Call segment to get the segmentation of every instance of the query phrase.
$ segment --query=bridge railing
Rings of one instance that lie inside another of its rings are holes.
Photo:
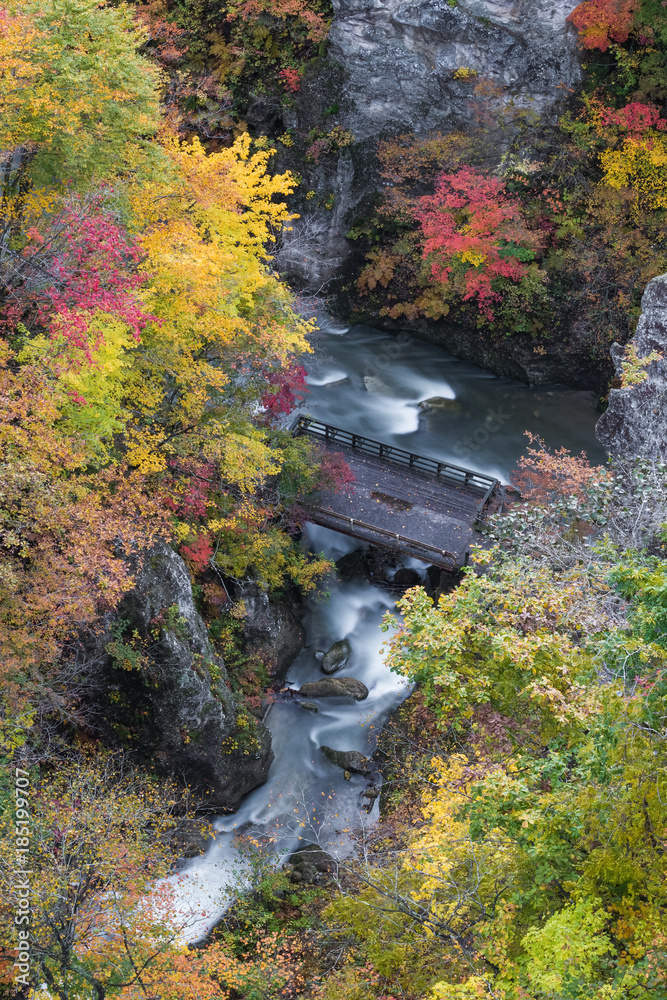
[[[442,548],[365,522],[359,519],[348,516],[324,507],[310,505],[308,509],[309,513],[326,520],[325,526],[330,527],[332,521],[336,523],[336,527],[344,533],[349,533],[358,537],[360,530],[370,533],[375,541],[379,539],[404,547],[417,555],[422,554],[431,559],[435,556],[447,562],[449,568],[454,568],[456,564],[456,555]]]
[[[466,489],[477,494],[480,498],[480,507],[484,507],[500,483],[492,477],[446,462],[440,461],[415,454],[392,445],[388,445],[365,436],[341,429],[301,414],[292,425],[292,433],[296,436],[300,434],[309,434],[324,441],[328,444],[335,444],[368,454],[378,458],[387,460],[455,486]]]

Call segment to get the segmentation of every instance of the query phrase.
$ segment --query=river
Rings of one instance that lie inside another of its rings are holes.
[[[341,858],[350,850],[349,830],[377,820],[378,804],[367,814],[363,794],[368,782],[357,774],[346,780],[342,771],[326,759],[319,749],[322,745],[371,753],[378,728],[409,693],[409,686],[386,667],[381,647],[388,636],[378,628],[385,612],[393,607],[392,595],[361,580],[330,585],[329,597],[319,595],[308,602],[305,620],[307,643],[288,672],[287,685],[297,689],[303,682],[323,677],[315,654],[341,638],[349,638],[353,655],[342,673],[359,678],[369,688],[369,698],[359,703],[338,699],[320,699],[318,714],[303,709],[295,699],[276,702],[267,718],[276,756],[266,783],[247,796],[237,813],[214,820],[216,835],[203,856],[194,859],[172,879],[187,941],[200,940],[223,914],[234,894],[250,881],[251,866],[243,847],[246,836],[262,843],[276,864],[292,852],[302,838]],[[549,446],[587,452],[590,460],[605,462],[605,452],[593,437],[597,414],[594,393],[554,388],[532,388],[511,379],[497,377],[404,334],[398,339],[365,327],[342,328],[323,318],[313,338],[314,352],[302,359],[307,371],[307,392],[300,409],[324,421],[438,459],[451,461],[505,480],[526,446],[525,430],[541,436]],[[306,532],[307,543],[336,560],[359,544],[338,533],[310,525]],[[424,405],[427,399],[438,399],[436,406]]]

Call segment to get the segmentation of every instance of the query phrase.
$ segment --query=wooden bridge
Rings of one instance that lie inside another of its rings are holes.
[[[488,504],[499,486],[497,479],[448,463],[430,459],[321,422],[306,416],[299,416],[292,426],[292,434],[316,438],[328,449],[342,453],[356,480],[339,491],[322,494],[318,505],[308,505],[310,521],[331,528],[372,544],[389,548],[449,570],[457,569],[466,563],[475,525],[484,518]]]

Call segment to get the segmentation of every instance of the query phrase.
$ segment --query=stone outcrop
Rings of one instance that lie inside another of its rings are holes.
[[[346,771],[367,775],[375,771],[376,767],[371,760],[356,750],[346,751],[336,750],[327,746],[321,746],[320,749],[330,762]]]
[[[336,641],[327,652],[323,655],[320,666],[323,673],[327,674],[331,674],[345,666],[351,656],[352,650],[351,645],[348,639],[344,639]]]
[[[369,693],[367,687],[360,681],[351,677],[329,677],[316,681],[308,682],[302,685],[298,693],[308,698],[341,697],[350,697],[358,701],[366,699]]]
[[[273,756],[269,731],[237,706],[229,689],[224,665],[209,642],[206,627],[194,604],[190,576],[183,560],[167,545],[161,542],[148,554],[138,574],[135,588],[124,597],[105,635],[97,637],[96,713],[98,725],[108,742],[116,742],[145,759],[150,760],[158,772],[190,786],[204,807],[217,810],[235,810],[246,793],[265,781]]]
[[[274,676],[278,682],[282,682],[295,658],[305,643],[305,632],[298,618],[295,602],[287,596],[280,601],[272,600],[266,591],[256,583],[244,582],[238,588],[237,598],[244,601],[246,612],[243,631],[244,644],[250,653],[254,650],[261,651],[275,663]]]
[[[609,406],[596,425],[596,436],[612,454],[631,459],[642,456],[667,459],[667,275],[662,275],[649,282],[642,299],[642,311],[635,334],[630,343],[635,349],[639,359],[645,358],[654,351],[663,356],[661,360],[651,362],[647,367],[645,380],[638,385],[612,389],[609,395]],[[610,351],[618,375],[621,371],[626,349],[615,343]]]
[[[570,0],[443,0],[334,0],[335,15],[330,35],[331,56],[341,64],[346,74],[345,95],[353,102],[345,121],[359,140],[386,130],[422,132],[455,128],[469,119],[470,86],[467,79],[454,76],[463,67],[496,83],[519,103],[540,113],[550,108],[563,92],[561,88],[575,86],[581,78],[575,31],[565,19],[574,7]]]

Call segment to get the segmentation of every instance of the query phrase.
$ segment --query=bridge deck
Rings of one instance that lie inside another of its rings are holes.
[[[318,505],[308,507],[312,521],[377,545],[384,546],[449,569],[461,566],[472,538],[474,523],[482,517],[487,503],[498,485],[496,480],[447,463],[440,463],[301,416],[293,427],[293,433],[315,437],[328,448],[342,453],[356,480],[339,492],[322,494]]]

